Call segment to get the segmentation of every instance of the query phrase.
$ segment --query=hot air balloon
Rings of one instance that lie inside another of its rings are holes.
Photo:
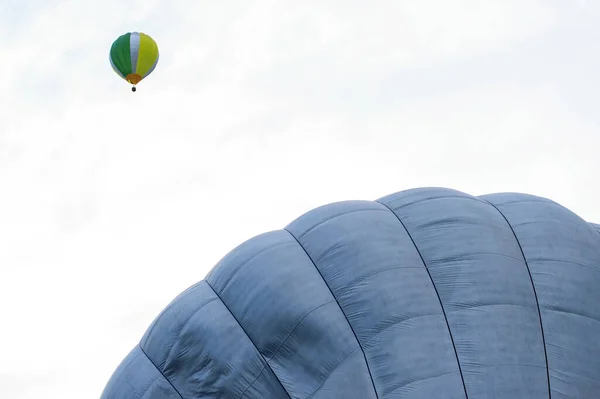
[[[150,36],[144,33],[136,32],[129,32],[118,37],[112,44],[109,57],[112,68],[118,75],[132,85],[132,91],[136,92],[136,85],[154,71],[159,59],[159,53],[157,44]]]
[[[499,399],[598,398],[600,387],[600,226],[588,223],[555,201],[527,194],[509,193],[475,196],[446,188],[421,188],[396,193],[374,201],[347,201],[326,205],[306,213],[282,229],[265,233],[246,241],[225,256],[204,279],[183,292],[162,311],[109,379],[100,399],[190,399],[213,398],[260,399],[433,399],[495,398]]]

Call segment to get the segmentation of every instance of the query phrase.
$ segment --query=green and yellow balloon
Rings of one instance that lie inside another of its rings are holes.
[[[131,90],[136,92],[136,86],[140,81],[148,76],[155,68],[159,59],[159,53],[157,44],[149,35],[138,32],[129,32],[117,38],[112,44],[110,52],[110,60],[113,70],[122,78],[133,85]]]

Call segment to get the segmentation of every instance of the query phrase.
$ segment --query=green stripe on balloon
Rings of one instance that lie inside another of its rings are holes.
[[[125,76],[132,73],[131,53],[130,48],[130,33],[126,33],[115,40],[111,48],[110,54],[112,62],[119,71]]]

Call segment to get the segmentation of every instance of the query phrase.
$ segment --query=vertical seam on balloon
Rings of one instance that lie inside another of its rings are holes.
[[[468,399],[468,395],[464,378],[460,361],[456,347],[455,341],[451,330],[446,312],[442,301],[440,295],[422,254],[413,238],[405,224],[402,221],[399,215],[395,212],[388,206],[380,201],[375,201],[385,207],[395,216],[402,226],[406,232],[413,245],[419,256],[425,268],[433,287],[441,307],[442,311],[448,330],[450,338],[454,351],[460,375],[462,382],[465,395],[465,398]]]
[[[271,361],[278,353],[281,348],[305,319],[314,312],[331,303],[335,302],[333,299],[320,305],[310,311],[303,316],[296,324],[293,328],[287,335],[285,339],[279,344],[277,348],[269,358]],[[250,387],[254,386],[253,385],[263,373],[267,366],[263,366],[260,373],[257,376],[245,389],[240,396],[241,399]]]
[[[202,280],[189,287],[182,292],[161,311],[142,337],[140,341],[140,345],[143,346],[156,329],[161,319],[166,315],[167,311],[171,310],[174,305],[176,300],[182,297],[187,294],[192,290],[197,288],[201,284],[205,282]]]
[[[371,380],[375,395],[376,399],[379,399],[379,397],[373,378],[366,355],[366,354],[354,329],[342,307],[337,298],[331,289],[329,285],[314,261],[308,252],[295,236],[287,228],[283,230],[288,232],[294,239],[307,256],[317,271],[324,282],[326,286],[332,295],[346,320],[360,348],[364,358],[368,374]]]
[[[178,395],[181,399],[184,399],[183,396],[177,389],[173,384],[165,375],[162,371],[152,360],[146,353],[140,343],[138,345],[141,351],[155,368],[169,384]]]
[[[269,368],[281,386],[284,391],[288,396],[289,399],[291,399],[291,396],[279,378],[273,370],[250,336],[236,317],[227,305],[207,280],[206,282],[207,284],[223,304],[228,311],[245,334],[248,338],[256,350],[259,355],[263,360],[265,364],[265,366]],[[255,382],[253,382],[245,389],[247,389]],[[246,392],[244,391],[242,395]]]
[[[166,356],[163,361],[165,365],[168,363],[171,356],[181,338],[181,336],[186,328],[195,316],[208,305],[219,298],[213,298],[202,304],[198,309],[197,308],[181,327],[175,336],[173,343]]]
[[[506,222],[510,229],[521,252],[531,283],[536,303],[538,314],[543,346],[546,365],[547,378],[548,394],[550,399],[552,398],[551,391],[548,358],[544,331],[542,318],[541,311],[536,289],[530,269],[528,262],[523,249],[516,233],[514,229],[508,219],[500,209],[495,205],[487,200],[481,198],[481,200],[485,202],[491,206],[496,209]]]

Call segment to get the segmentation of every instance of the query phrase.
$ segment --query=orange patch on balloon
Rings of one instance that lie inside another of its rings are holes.
[[[140,75],[132,73],[133,74],[129,74],[126,76],[126,80],[130,83],[135,85],[141,81],[142,79],[142,77]]]

